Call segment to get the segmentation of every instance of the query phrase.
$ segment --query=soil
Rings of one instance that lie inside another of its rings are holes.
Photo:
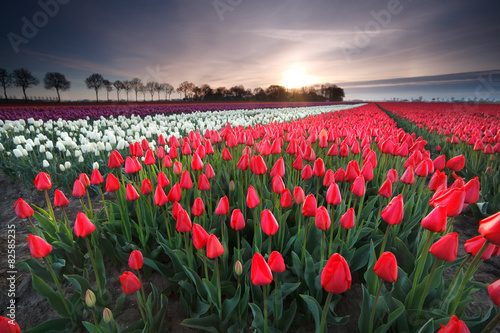
[[[16,262],[30,257],[26,239],[28,234],[27,221],[20,220],[15,214],[13,207],[17,198],[22,198],[29,203],[44,208],[46,205],[44,195],[35,188],[25,189],[20,181],[13,181],[0,171],[0,245],[0,256],[7,259],[7,231],[9,225],[15,225],[16,235]],[[50,319],[57,318],[57,314],[45,299],[37,295],[36,291],[31,285],[31,277],[29,271],[19,270],[16,275],[16,320],[24,331]],[[358,332],[359,305],[362,299],[361,285],[358,277],[354,274],[352,288],[345,293],[337,307],[339,315],[350,315],[351,319],[346,326],[329,326],[329,332]],[[478,218],[474,217],[470,209],[466,208],[453,222],[454,231],[458,232],[461,245],[468,239],[478,235]],[[179,324],[184,318],[178,298],[173,294],[168,296],[168,310],[166,316],[167,325],[174,332],[195,332]],[[495,258],[484,262],[474,276],[474,280],[489,284],[499,279],[500,265],[499,260]],[[128,306],[115,319],[123,329],[140,318],[134,299],[131,295],[127,301]],[[492,303],[486,290],[482,290],[474,294],[475,300],[466,311],[466,315],[471,315],[478,311],[486,312]],[[119,276],[125,268],[116,268],[109,264],[107,289],[111,292],[113,301],[122,293],[119,281]],[[6,261],[3,259],[0,268],[0,309],[5,309],[10,299],[7,294],[8,288],[7,273],[8,269]],[[69,220],[74,221],[77,213],[81,208],[79,201],[71,199],[69,195],[70,204],[66,209]],[[158,274],[152,274],[146,280],[157,286],[159,290],[163,290],[166,286],[164,279]],[[314,323],[305,323],[298,327],[292,327],[290,332],[314,332]],[[99,202],[99,197],[95,196],[92,203],[94,210],[98,210],[103,206]],[[462,246],[459,246],[458,255],[462,257],[465,253]],[[71,290],[72,286],[66,281],[61,287]],[[452,276],[454,272],[450,269],[446,274]],[[149,283],[145,283],[147,294]],[[56,209],[56,216],[62,212]]]

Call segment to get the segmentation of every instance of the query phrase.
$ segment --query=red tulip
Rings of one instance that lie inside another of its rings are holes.
[[[454,232],[445,235],[437,241],[430,247],[429,252],[431,253],[436,257],[442,260],[446,261],[451,262],[455,261],[457,255],[458,239],[458,233]]]
[[[0,316],[0,332],[5,333],[21,333],[21,330],[19,324],[15,321],[11,319],[6,317]]]
[[[154,201],[155,205],[160,206],[161,206],[165,205],[168,201],[168,199],[163,190],[160,186],[157,186],[155,190]]]
[[[479,235],[479,236],[474,237],[466,241],[464,245],[464,250],[475,257],[479,252],[482,247],[486,241],[486,240],[483,236]],[[487,249],[486,250],[481,257],[482,260],[487,260],[498,251],[499,247],[497,245],[491,244],[487,247]]]
[[[401,182],[405,183],[406,184],[413,184],[414,182],[414,177],[413,166],[410,165],[405,171],[401,177]]]
[[[463,169],[465,165],[465,160],[464,155],[460,155],[450,159],[446,164],[446,167],[453,171],[457,172]]]
[[[285,266],[284,259],[281,254],[277,251],[273,251],[269,257],[268,260],[268,265],[272,272],[276,273],[280,273],[284,272],[286,268]]]
[[[101,174],[98,169],[94,169],[92,172],[91,177],[91,181],[90,181],[92,185],[99,185],[104,182],[104,180]]]
[[[153,153],[151,149],[147,149],[144,161],[145,166],[146,165],[154,165],[156,162],[156,160]]]
[[[208,179],[210,179],[216,176],[215,175],[215,174],[213,169],[211,165],[212,164],[207,163],[207,165],[205,167],[205,174]]]
[[[397,182],[398,180],[398,174],[396,170],[394,169],[390,169],[387,174],[387,178],[390,179],[393,184]]]
[[[429,189],[432,191],[436,191],[440,186],[444,184],[446,187],[447,181],[447,176],[445,173],[438,170],[436,170],[436,171],[431,178],[429,182]]]
[[[157,176],[157,182],[160,187],[164,188],[170,185],[170,182],[164,172],[159,172]]]
[[[334,179],[336,183],[340,183],[344,182],[345,178],[345,173],[343,169],[341,168],[340,168],[335,172],[334,177]]]
[[[443,232],[446,230],[447,220],[447,216],[446,212],[447,212],[446,206],[438,206],[429,213],[421,222],[422,227],[431,231],[436,232]]]
[[[129,294],[137,292],[141,288],[141,284],[138,278],[133,273],[129,271],[125,271],[120,277],[120,282],[122,286],[122,289],[125,294]]]
[[[257,175],[262,175],[266,173],[267,171],[267,167],[262,157],[263,156],[257,155],[258,156],[253,155],[251,159],[250,167],[253,173]]]
[[[170,168],[172,165],[172,161],[170,157],[169,156],[165,156],[163,159],[162,166],[165,168]]]
[[[185,140],[182,146],[181,151],[183,155],[191,155],[192,153],[189,143],[186,141]]]
[[[493,303],[500,307],[500,279],[492,283],[488,286],[488,292]]]
[[[392,195],[392,183],[390,179],[388,178],[387,178],[378,191],[378,194],[386,198],[390,198]]]
[[[91,222],[85,214],[81,212],[78,212],[75,224],[74,225],[74,231],[76,236],[79,237],[85,237],[92,233],[95,229],[95,225]]]
[[[144,151],[146,151],[150,149],[149,142],[144,138],[141,142],[141,149]]]
[[[117,191],[120,187],[120,183],[116,177],[111,173],[109,173],[107,177],[106,184],[106,188],[105,186],[106,192],[112,192]]]
[[[302,157],[299,155],[298,155],[292,164],[292,168],[294,168],[296,170],[302,170],[303,168],[303,164]]]
[[[48,190],[52,188],[52,184],[51,179],[48,173],[42,172],[40,172],[36,177],[34,183],[37,189],[40,191]]]
[[[280,200],[280,204],[282,208],[287,208],[292,206],[293,204],[293,202],[290,190],[286,189],[285,189],[282,194]]]
[[[311,194],[306,197],[302,209],[302,213],[304,216],[311,217],[315,217],[317,208],[316,197],[312,194]]]
[[[453,315],[447,325],[445,326],[441,324],[441,329],[437,332],[440,333],[470,333],[470,332],[466,325],[463,321],[458,320],[458,318],[454,315]]]
[[[322,230],[326,230],[330,227],[331,223],[330,217],[326,207],[322,206],[320,206],[316,211],[315,220],[315,224],[318,229]]]
[[[265,285],[270,284],[273,280],[271,269],[264,259],[261,254],[255,253],[252,260],[251,269],[251,280],[254,285]]]
[[[192,214],[195,216],[201,216],[205,213],[204,204],[201,198],[196,198],[194,201],[192,208]]]
[[[14,209],[17,216],[21,219],[25,219],[33,215],[34,211],[22,198],[19,198],[16,202],[14,206]]]
[[[362,174],[360,174],[354,181],[352,184],[351,188],[351,192],[355,195],[360,197],[364,195],[365,193],[365,180]]]
[[[393,253],[389,252],[384,252],[380,257],[376,263],[374,267],[374,271],[376,275],[385,281],[392,283],[397,280],[398,270],[396,258]]]
[[[325,173],[325,168],[323,160],[320,158],[319,158],[315,160],[314,164],[313,173],[312,171],[313,176],[318,177],[320,177],[324,175]]]
[[[340,223],[344,229],[351,229],[355,224],[355,215],[354,210],[351,206],[341,217],[340,219]]]
[[[81,197],[85,195],[86,191],[85,187],[79,179],[75,180],[73,187],[72,195],[75,197]]]
[[[402,220],[404,215],[404,209],[403,198],[401,194],[392,199],[389,203],[384,209],[381,213],[381,217],[382,217],[384,221],[391,225],[399,224]]]
[[[306,164],[303,169],[301,173],[301,179],[306,180],[307,180],[311,178],[313,174],[311,166],[308,164]]]
[[[328,187],[333,183],[335,182],[335,179],[333,171],[330,169],[328,169],[325,174],[324,178],[323,179],[323,186]]]
[[[480,184],[477,176],[465,184],[464,188],[465,192],[465,197],[464,202],[468,204],[473,204],[477,202],[479,198]]]
[[[280,194],[282,194],[285,189],[285,185],[282,179],[279,175],[276,175],[272,180],[272,189],[273,193]]]
[[[117,168],[121,166],[124,162],[123,158],[122,157],[118,151],[114,150],[109,156],[108,165],[109,168]]]
[[[43,239],[41,237],[30,234],[28,236],[28,246],[32,257],[35,259],[43,258],[47,256],[52,250],[52,246],[49,244]]]
[[[294,199],[295,203],[300,205],[301,204],[305,201],[305,194],[303,190],[300,186],[298,186],[294,188]]]
[[[232,228],[235,230],[240,230],[244,228],[245,224],[245,220],[243,215],[240,209],[234,209],[232,213],[230,223],[231,228]]]
[[[495,214],[484,219],[480,221],[479,232],[482,235],[489,241],[494,244],[500,246],[500,212]]]
[[[139,162],[135,156],[131,158],[130,156],[127,156],[125,163],[125,173],[129,174],[131,173],[135,173],[141,170],[143,168],[142,167]]]
[[[326,194],[326,202],[329,204],[335,205],[339,205],[342,201],[340,191],[338,186],[334,181],[329,187]]]
[[[144,263],[144,261],[142,253],[138,250],[135,250],[131,252],[129,257],[128,264],[130,268],[136,270],[140,270],[142,267]]]
[[[210,184],[208,179],[205,174],[201,173],[199,178],[198,185],[198,190],[204,191],[208,191],[210,188]]]
[[[269,209],[265,209],[265,210],[261,212],[261,225],[262,229],[266,235],[273,235],[278,231],[279,225],[271,211]]]
[[[440,206],[446,206],[447,212],[447,217],[454,217],[460,214],[463,208],[465,196],[465,191],[461,188],[451,188],[447,190],[438,194],[438,190],[436,193],[437,197],[434,198],[429,202],[431,206],[435,207]]]
[[[331,256],[323,270],[321,274],[321,285],[327,292],[336,294],[340,294],[350,289],[352,280],[350,270],[347,263],[343,257],[340,254],[336,253]]]
[[[270,173],[270,177],[274,177],[277,175],[278,175],[282,178],[284,177],[285,173],[285,166],[284,162],[283,157],[280,157],[276,162],[272,168]]]
[[[246,171],[249,167],[250,162],[249,161],[250,158],[249,157],[247,154],[243,154],[237,164],[237,168],[244,171],[245,169]]]
[[[345,179],[348,183],[352,182],[359,176],[361,172],[359,168],[358,162],[355,160],[353,160],[349,162],[346,170]]]
[[[177,147],[174,147],[172,145],[169,151],[168,157],[171,159],[175,159],[179,156],[178,155]]]
[[[227,215],[229,212],[229,204],[227,196],[225,196],[221,198],[215,210],[215,214],[220,215]]]
[[[183,209],[182,209],[178,212],[176,222],[176,231],[185,233],[186,232],[190,232],[192,228],[192,224],[189,216],[187,211]]]
[[[174,174],[176,175],[180,175],[182,173],[183,169],[182,163],[178,161],[177,160],[174,164],[173,169]]]
[[[260,204],[260,200],[256,192],[254,187],[251,185],[249,185],[247,193],[246,202],[247,207],[251,209],[255,208],[257,206]]]
[[[126,187],[126,200],[129,201],[134,201],[138,199],[139,197],[139,195],[134,187],[131,183],[128,183]]]
[[[170,190],[167,197],[169,202],[170,201],[173,202],[177,202],[181,200],[182,192],[181,188],[179,183],[175,183],[173,187]]]
[[[192,234],[193,244],[198,250],[206,246],[209,236],[208,234],[202,226],[198,224],[194,223],[192,229]]]
[[[85,173],[81,173],[79,176],[79,179],[81,183],[82,183],[85,188],[89,187],[91,184],[91,183],[88,177]]]
[[[207,257],[213,259],[220,256],[224,253],[224,248],[218,239],[215,235],[211,234],[208,238],[206,246]]]
[[[441,155],[434,159],[433,161],[434,169],[442,171],[445,167],[445,155]]]
[[[183,210],[182,206],[178,202],[174,202],[172,206],[172,215],[175,221],[176,220],[178,219],[178,215],[181,210]]]
[[[180,187],[183,189],[191,189],[192,187],[192,181],[190,175],[190,173],[186,170],[184,170],[181,177],[180,183]]]

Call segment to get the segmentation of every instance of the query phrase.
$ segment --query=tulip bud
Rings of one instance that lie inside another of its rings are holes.
[[[232,192],[235,190],[235,185],[233,180],[231,180],[229,184],[229,191]]]
[[[485,174],[489,176],[490,175],[492,174],[492,167],[490,166],[488,166],[485,171]]]
[[[96,301],[96,297],[92,290],[88,289],[86,292],[85,297],[85,302],[87,306],[91,308],[92,307],[95,305]]]
[[[242,273],[242,268],[243,270],[241,262],[238,259],[235,264],[235,269],[234,267],[236,275],[240,276]]]
[[[108,308],[104,308],[103,313],[103,320],[107,323],[111,322],[113,319],[113,315],[110,309]]]

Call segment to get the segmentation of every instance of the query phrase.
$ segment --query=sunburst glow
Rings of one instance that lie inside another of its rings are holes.
[[[281,83],[284,86],[289,89],[298,88],[309,85],[314,83],[314,78],[306,74],[302,67],[295,67],[288,70],[283,73],[283,77]]]

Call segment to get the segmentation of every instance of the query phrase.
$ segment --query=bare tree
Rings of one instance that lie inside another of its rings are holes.
[[[131,86],[135,93],[136,98],[136,102],[138,101],[137,98],[138,92],[142,91],[141,90],[142,82],[139,78],[133,78],[130,82]]]
[[[152,81],[146,83],[145,88],[151,95],[151,99],[153,102],[154,94],[156,91],[156,87],[157,83]]]
[[[24,68],[19,68],[21,69],[15,69],[13,72],[13,81],[15,86],[20,87],[22,88],[25,100],[26,103],[27,101],[26,89],[33,86],[37,86],[40,82],[37,78],[32,75],[30,71]]]
[[[119,95],[120,90],[124,89],[124,83],[122,82],[123,81],[117,80],[113,82],[113,85],[117,93],[117,98],[118,102],[120,100]]]
[[[202,84],[200,87],[200,88],[202,92],[202,97],[204,100],[208,98],[209,98],[209,96],[213,94],[213,92],[211,88],[208,84]]]
[[[96,99],[98,103],[98,97],[98,91],[102,88],[104,87],[104,79],[102,75],[100,74],[94,73],[84,80],[88,89],[94,89],[96,94]]]
[[[164,84],[161,84],[162,89],[165,93],[166,99],[170,99],[170,95],[174,92],[174,88],[171,84],[167,83],[162,83]]]
[[[126,80],[124,81],[123,82],[123,89],[125,90],[127,98],[126,97],[127,103],[129,100],[129,93],[132,89],[132,83],[130,81]]]
[[[70,89],[71,85],[71,83],[67,80],[63,74],[56,72],[47,72],[44,78],[44,87],[49,90],[51,89],[55,89],[57,93],[59,103],[61,101],[60,95],[59,91],[66,91]]]
[[[104,86],[106,90],[107,94],[107,98],[108,102],[110,100],[109,97],[109,91],[110,93],[113,89],[113,83],[108,80],[104,80]]]
[[[139,87],[139,93],[140,91],[143,95],[143,101],[146,102],[146,94],[147,90],[145,85],[142,82]]]
[[[13,83],[13,78],[11,74],[7,72],[7,70],[3,68],[0,68],[0,84],[3,88],[4,92],[5,100],[8,101],[8,97],[6,92],[6,88],[9,87],[11,87]]]
[[[162,84],[161,84],[157,82],[155,82],[154,89],[158,94],[158,102],[161,99],[160,94],[163,90]]]
[[[195,86],[193,83],[186,81],[185,81],[181,83],[177,89],[178,92],[180,92],[184,93],[185,98],[186,98],[192,93]]]

